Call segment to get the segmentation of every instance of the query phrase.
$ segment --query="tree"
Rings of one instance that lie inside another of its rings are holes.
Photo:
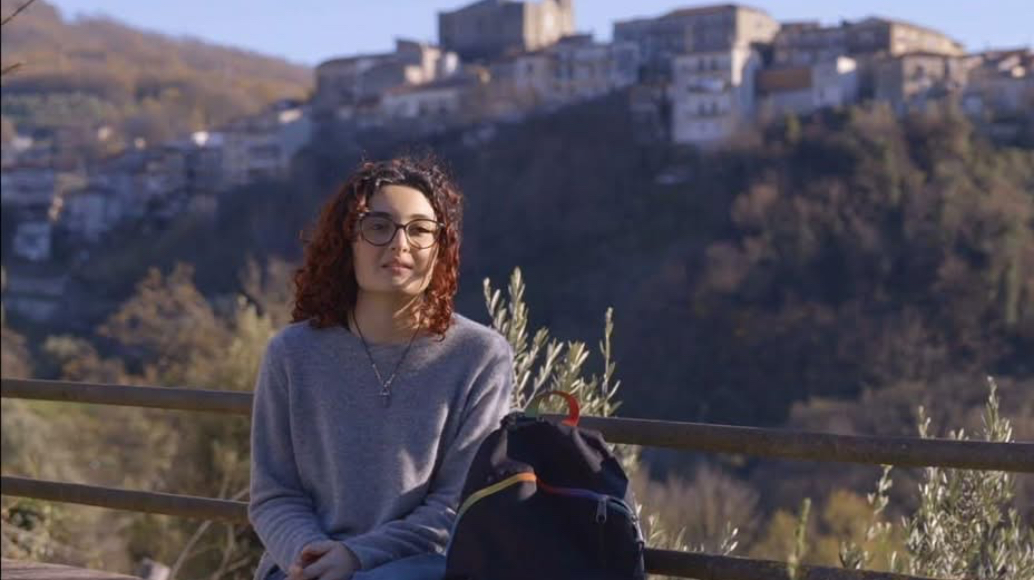
[[[9,15],[3,18],[0,22],[0,28],[7,25],[17,17],[22,12],[28,8],[36,0],[27,0]],[[17,62],[10,65],[2,67],[0,70],[0,76],[6,75],[20,68],[25,63]]]
[[[1005,472],[946,469],[928,466],[918,487],[919,504],[911,516],[904,518],[900,529],[904,538],[904,550],[884,552],[886,569],[917,575],[949,579],[1000,580],[1031,577],[1034,573],[1034,527],[1024,523],[1018,511],[1012,505],[1014,490],[1013,476]],[[884,540],[897,529],[880,517],[888,502],[886,494],[891,485],[890,466],[886,466],[874,493],[868,497],[873,514],[865,538],[870,541]],[[989,393],[985,408],[982,439],[992,442],[1009,442],[1013,440],[1011,423],[1000,415],[997,385],[989,378]],[[842,544],[841,558],[845,567],[857,569],[870,565],[875,561],[874,554],[852,542]],[[920,406],[918,429],[921,438],[931,437],[930,422]],[[950,439],[967,440],[964,430],[950,431]]]
[[[6,317],[2,303],[0,303],[0,372],[5,377],[27,378],[32,376],[32,360],[26,345],[26,341],[24,337],[7,326]],[[7,281],[6,270],[0,268],[0,293],[6,288]]]

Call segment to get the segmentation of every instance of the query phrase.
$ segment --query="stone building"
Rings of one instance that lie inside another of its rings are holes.
[[[638,49],[633,43],[598,43],[588,34],[566,36],[549,47],[536,51],[509,55],[492,62],[490,66],[491,82],[486,88],[488,92],[479,104],[487,116],[517,117],[530,110],[542,107],[553,108],[579,101],[595,98],[634,84],[637,79]]]
[[[781,67],[762,70],[757,74],[758,118],[763,122],[789,114],[804,115],[823,108],[844,106],[856,101],[858,94],[857,63],[852,58],[840,56],[808,66]]]
[[[58,188],[58,182],[59,172],[48,166],[42,166],[25,164],[5,167],[0,176],[0,200],[6,209],[12,208],[49,207]]]
[[[455,73],[459,68],[459,59],[456,54],[427,43],[397,39],[395,52],[382,54],[362,55],[327,60],[316,67],[316,88],[312,101],[313,114],[321,118],[332,116],[346,120],[365,113],[375,113],[380,106],[379,99],[386,91],[400,87],[410,87],[443,79]]]
[[[210,146],[219,148],[221,156],[222,187],[238,186],[260,180],[281,178],[287,175],[293,157],[311,139],[312,123],[308,109],[300,103],[286,101],[277,104],[260,113],[235,120],[208,136],[213,141]]]
[[[438,13],[439,42],[443,49],[456,52],[464,61],[487,61],[512,53],[533,51],[549,46],[561,38],[574,32],[573,0],[540,0],[536,2],[508,0],[482,0],[453,11]]]
[[[639,62],[638,48],[635,44],[627,42],[597,43],[591,35],[570,35],[544,51],[551,57],[552,76],[547,93],[547,101],[558,103],[567,103],[601,96],[636,82]]]
[[[123,202],[114,190],[95,185],[71,192],[63,198],[63,205],[60,222],[61,229],[77,242],[95,243],[123,219],[124,211],[121,206]]]
[[[779,29],[779,23],[764,11],[743,5],[728,4],[678,9],[656,18],[642,18],[616,22],[613,29],[614,42],[631,42],[638,46],[641,59],[646,67],[645,75],[669,76],[672,58],[682,54],[729,52],[738,47],[748,47],[755,43],[766,43],[771,41]]]
[[[962,57],[965,49],[961,44],[939,31],[902,21],[873,17],[858,21],[844,21],[835,26],[823,26],[816,22],[785,23],[773,41],[772,66],[776,68],[789,67],[808,67],[845,56],[853,58],[857,63],[861,96],[873,97],[876,89],[877,63],[912,53],[918,53],[948,57]]]
[[[964,57],[925,52],[913,52],[905,54],[880,58],[873,64],[874,80],[874,98],[889,102],[896,111],[901,113],[911,108],[923,108],[927,102],[953,96],[961,96],[973,63],[972,59]]]
[[[386,120],[411,120],[416,119],[433,120],[441,124],[446,124],[457,119],[464,110],[467,95],[480,81],[475,75],[458,74],[444,79],[418,85],[396,87],[385,92],[380,102],[380,115]]]
[[[672,81],[669,88],[671,103],[671,138],[675,143],[706,145],[727,140],[745,125],[753,121],[754,112],[755,76],[763,65],[758,51],[748,46],[740,45],[731,49],[708,52],[696,52],[675,57],[672,66]]]
[[[977,60],[969,74],[963,101],[966,112],[978,116],[996,117],[1016,115],[1024,115],[1034,118],[1034,52],[1029,48],[988,51],[974,55]]]
[[[950,56],[962,56],[965,50],[961,44],[939,31],[901,21],[882,18],[869,18],[855,22],[844,21],[836,26],[822,26],[816,22],[785,23],[774,39],[773,62],[775,66],[806,66],[844,56],[856,58],[871,55],[897,56],[917,52]]]

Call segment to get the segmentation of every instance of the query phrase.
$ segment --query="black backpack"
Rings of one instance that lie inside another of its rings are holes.
[[[578,427],[579,410],[577,402],[569,393],[550,391],[533,398],[525,412],[516,411],[503,419],[500,427],[485,439],[474,458],[467,477],[446,554],[446,580],[645,580],[643,557],[644,542],[627,476],[607,447],[599,432]],[[537,405],[546,395],[559,395],[568,400],[569,416],[559,426],[538,417]]]

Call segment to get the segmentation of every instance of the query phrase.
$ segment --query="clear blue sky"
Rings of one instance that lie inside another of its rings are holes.
[[[104,14],[132,25],[176,36],[185,35],[286,58],[297,63],[312,65],[334,56],[390,50],[396,37],[435,41],[437,37],[437,11],[454,9],[471,2],[459,0],[197,0],[51,0],[67,18],[80,14]],[[875,15],[902,19],[944,31],[973,50],[995,47],[1028,46],[1034,44],[1034,0],[823,0],[755,0],[748,4],[765,10],[778,20],[816,19],[829,23]],[[608,40],[614,20],[660,15],[670,9],[707,3],[664,0],[575,0],[576,22],[579,31],[593,32],[598,40]]]

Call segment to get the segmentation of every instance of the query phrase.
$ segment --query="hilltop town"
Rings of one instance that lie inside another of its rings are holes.
[[[3,142],[2,200],[5,223],[15,224],[8,259],[28,265],[81,260],[114,229],[131,222],[159,229],[184,213],[214,215],[223,193],[256,182],[287,177],[295,157],[318,134],[348,135],[361,131],[401,131],[416,136],[467,128],[480,138],[490,138],[493,125],[517,122],[617,92],[624,94],[641,141],[704,148],[720,147],[752,128],[785,118],[872,100],[884,101],[897,113],[921,110],[936,102],[951,101],[992,135],[1007,138],[1034,115],[1034,54],[1029,47],[971,52],[943,32],[911,23],[877,17],[828,25],[815,22],[779,22],[762,10],[735,4],[696,6],[613,23],[612,41],[601,42],[576,30],[573,0],[484,0],[438,15],[438,44],[398,39],[393,52],[340,56],[316,66],[313,93],[306,99],[280,100],[260,113],[153,144],[138,139],[122,152],[87,165],[70,153],[75,148],[59,138],[41,142],[21,133]],[[52,311],[44,296],[61,294],[61,280],[12,276],[8,308],[32,319],[46,320]],[[101,123],[67,140],[108,140],[113,127]],[[77,249],[70,257],[55,255],[58,244]]]

